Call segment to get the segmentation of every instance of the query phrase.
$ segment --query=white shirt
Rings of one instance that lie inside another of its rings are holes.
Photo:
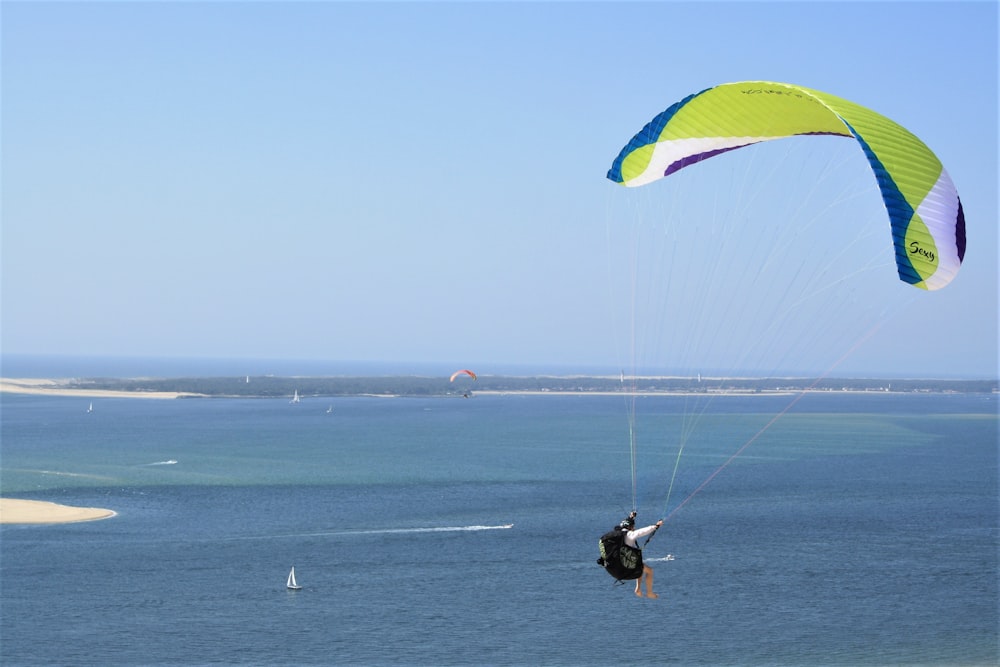
[[[656,524],[639,529],[631,530],[627,531],[623,542],[628,546],[635,548],[637,548],[637,539],[652,534],[657,528]]]

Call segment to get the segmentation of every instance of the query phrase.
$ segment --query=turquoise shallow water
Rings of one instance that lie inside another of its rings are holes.
[[[4,526],[0,531],[0,660],[4,665],[97,664],[598,665],[627,654],[626,664],[786,665],[997,664],[997,613],[997,404],[995,396],[924,395],[822,395],[803,398],[698,492],[697,488],[789,403],[787,398],[730,398],[712,403],[692,429],[690,405],[669,397],[639,399],[637,460],[640,519],[654,520],[690,498],[646,548],[661,599],[638,600],[595,565],[597,537],[631,508],[631,486],[625,407],[617,397],[499,396],[411,399],[208,400],[101,399],[89,415],[86,400],[2,395],[0,487],[4,496],[113,508],[120,514],[111,520],[60,526]],[[670,498],[666,495],[680,432],[690,432]],[[288,593],[283,580],[293,564],[304,590]]]

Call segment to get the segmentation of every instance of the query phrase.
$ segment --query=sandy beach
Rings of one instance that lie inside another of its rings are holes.
[[[197,394],[178,392],[130,391],[120,391],[80,388],[68,386],[71,381],[66,379],[34,379],[0,378],[0,392],[23,394],[58,396],[72,396],[86,398],[109,398],[116,397],[159,399],[172,399],[184,396],[193,396]]]
[[[799,390],[782,388],[763,390],[733,388],[729,389],[711,389],[704,392],[692,392],[660,389],[630,391],[541,389],[515,389],[509,390],[477,389],[469,393],[476,395],[589,396],[684,396],[717,397],[788,396],[810,393],[839,394],[864,393],[890,395],[886,389],[851,389],[807,388]],[[75,380],[69,379],[0,378],[0,392],[46,396],[68,396],[86,398],[116,398],[171,399],[182,397],[203,397],[207,394],[175,391],[157,391],[90,389],[73,386]],[[361,393],[356,395],[383,398],[393,398],[401,396],[395,393]]]
[[[44,524],[67,523],[89,521],[113,517],[117,514],[109,509],[77,507],[62,505],[50,502],[7,498],[0,498],[0,524]]]

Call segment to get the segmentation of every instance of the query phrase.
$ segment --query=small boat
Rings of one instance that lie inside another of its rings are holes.
[[[89,413],[93,412],[93,403],[91,402],[87,410],[87,413]]]
[[[290,571],[287,580],[286,585],[287,589],[292,590],[299,590],[303,587],[297,584],[295,577],[295,571],[293,566]]]
[[[327,409],[326,413],[329,414],[333,412],[333,407],[332,405]]]
[[[294,395],[291,401],[289,402],[295,404],[300,402],[300,398],[297,392],[297,390],[295,390]]]

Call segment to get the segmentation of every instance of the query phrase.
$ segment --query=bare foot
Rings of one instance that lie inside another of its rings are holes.
[[[635,591],[635,595],[639,597],[642,597],[643,595],[641,591],[642,590],[636,589]]]
[[[655,599],[659,597],[658,594],[656,594],[652,592],[648,592],[646,595],[646,597],[650,598]]]

